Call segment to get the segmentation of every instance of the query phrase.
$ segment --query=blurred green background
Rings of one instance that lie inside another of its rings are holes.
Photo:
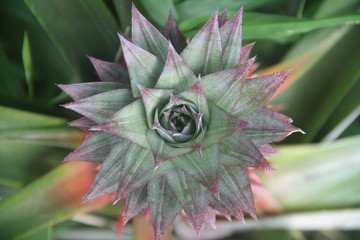
[[[294,125],[303,129],[307,135],[295,134],[276,146],[282,155],[272,156],[270,161],[277,170],[269,174],[257,173],[263,184],[254,186],[259,220],[255,223],[250,219],[246,225],[219,220],[217,235],[204,227],[202,236],[209,236],[213,239],[304,239],[315,240],[338,239],[342,240],[360,239],[360,15],[360,0],[199,0],[134,0],[133,2],[150,21],[161,30],[170,9],[185,37],[192,37],[216,9],[220,11],[227,9],[230,18],[240,7],[244,7],[243,33],[244,43],[257,42],[251,55],[257,55],[260,74],[295,68],[286,85],[286,89],[278,94],[271,102],[283,112],[294,119]],[[114,61],[119,45],[116,32],[129,33],[131,0],[0,0],[0,239],[114,239],[117,217],[121,209],[121,204],[115,207],[108,205],[106,200],[80,205],[81,194],[85,194],[88,186],[88,174],[94,167],[79,164],[61,164],[62,159],[84,139],[84,133],[67,126],[66,122],[76,119],[77,115],[61,108],[60,104],[70,101],[55,84],[95,81],[97,76],[86,55],[109,61]],[[122,239],[151,239],[135,220],[125,228]],[[196,239],[191,229],[178,221],[168,239]]]

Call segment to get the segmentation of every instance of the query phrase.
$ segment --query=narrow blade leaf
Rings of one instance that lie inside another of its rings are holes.
[[[131,192],[126,199],[125,210],[124,208],[123,216],[124,224],[129,221],[129,220],[143,211],[147,208],[149,207],[148,200],[147,185],[145,185]]]
[[[171,12],[170,12],[168,16],[167,22],[165,26],[164,32],[164,36],[170,41],[178,53],[180,53],[186,46],[185,38],[181,33],[179,30],[174,18]]]
[[[117,63],[103,61],[89,56],[89,58],[93,65],[95,69],[100,80],[104,82],[119,82],[123,84],[128,85],[130,80],[129,78],[129,74],[126,68]]]

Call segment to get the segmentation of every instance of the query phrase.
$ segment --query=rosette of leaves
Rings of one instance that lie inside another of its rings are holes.
[[[112,63],[89,57],[101,81],[58,86],[75,101],[64,106],[85,116],[69,124],[92,133],[78,148],[67,157],[66,161],[84,161],[102,164],[85,200],[91,199],[112,192],[116,192],[114,202],[126,198],[125,209],[123,213],[124,223],[149,207],[156,239],[158,239],[181,211],[185,214],[197,232],[205,220],[213,221],[217,213],[229,218],[233,216],[243,222],[245,214],[256,217],[252,193],[246,170],[247,167],[269,169],[270,167],[264,156],[275,152],[269,143],[281,140],[293,132],[301,130],[291,125],[291,119],[276,112],[265,106],[289,73],[285,71],[266,76],[249,78],[254,67],[254,58],[248,59],[253,43],[242,47],[242,9],[228,21],[225,12],[219,17],[217,11],[193,38],[187,43],[179,31],[171,14],[162,34],[133,7],[131,41],[119,34],[121,45],[123,63]]]

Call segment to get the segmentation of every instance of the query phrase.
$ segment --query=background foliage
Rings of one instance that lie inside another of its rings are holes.
[[[259,74],[273,72],[292,67],[296,68],[285,84],[286,90],[278,93],[272,103],[295,120],[294,124],[306,131],[306,135],[294,134],[278,149],[283,154],[270,159],[277,171],[272,174],[258,174],[263,181],[261,189],[255,189],[260,217],[257,228],[238,226],[232,231],[219,227],[220,239],[237,232],[232,239],[240,235],[245,239],[317,239],[360,239],[359,224],[348,224],[335,215],[333,224],[326,227],[316,222],[316,214],[330,209],[337,214],[344,213],[342,209],[348,209],[353,218],[359,220],[360,194],[360,124],[359,120],[360,108],[360,2],[356,0],[322,0],[316,1],[290,0],[134,0],[135,4],[145,16],[161,29],[170,9],[179,24],[180,30],[188,37],[192,37],[217,7],[221,11],[226,8],[230,17],[242,6],[244,7],[244,39],[246,43],[257,41],[253,53],[259,61]],[[95,80],[96,75],[86,55],[109,61],[116,59],[119,42],[115,32],[129,32],[131,0],[1,0],[0,5],[0,226],[0,239],[113,239],[116,220],[121,206],[108,207],[109,195],[81,206],[81,199],[89,186],[97,166],[84,163],[61,163],[62,159],[83,140],[85,134],[67,126],[65,122],[76,119],[76,115],[58,106],[70,100],[56,87],[55,83],[71,83]],[[124,239],[145,239],[146,232],[139,233],[139,219],[132,222],[134,235],[125,228]],[[305,226],[300,225],[288,226],[289,219],[311,211],[314,215],[305,215]],[[186,229],[176,226],[177,239],[185,237]],[[77,215],[96,210],[89,215]],[[357,222],[350,217],[348,223]]]

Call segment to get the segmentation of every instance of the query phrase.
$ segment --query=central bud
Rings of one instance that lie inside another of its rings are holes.
[[[161,137],[173,146],[191,141],[197,137],[202,129],[202,113],[198,113],[195,106],[190,102],[179,100],[181,101],[172,102],[168,103],[160,112],[156,109],[154,120],[154,128]]]

